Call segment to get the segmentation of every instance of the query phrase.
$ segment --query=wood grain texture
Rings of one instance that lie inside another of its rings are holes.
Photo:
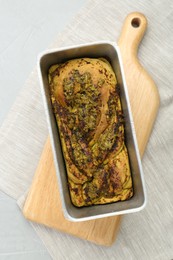
[[[115,240],[121,220],[120,216],[99,219],[76,223],[66,220],[62,212],[61,204],[54,164],[52,152],[49,138],[48,138],[41,157],[28,195],[23,210],[24,216],[28,219],[45,225],[74,235],[101,245],[111,245]],[[152,79],[151,78],[140,64],[137,58],[137,52],[139,44],[143,36],[147,26],[146,18],[141,13],[131,13],[126,19],[118,42],[121,52],[130,100],[135,126],[139,148],[141,156],[143,155],[149,137],[156,117],[159,105],[159,97],[157,89]]]
[[[144,151],[150,135],[153,125],[155,119],[157,114],[160,101],[159,94],[156,86],[153,80],[141,65],[137,57],[137,53],[139,45],[142,39],[147,27],[147,21],[144,15],[140,13],[135,12],[128,15],[124,23],[120,37],[118,43],[121,53],[126,80],[127,84],[131,107],[132,110],[135,127],[139,149],[141,155],[143,155]],[[137,25],[139,27],[133,27]]]

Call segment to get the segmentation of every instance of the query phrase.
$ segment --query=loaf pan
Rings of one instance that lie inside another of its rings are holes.
[[[122,63],[118,46],[114,43],[110,42],[97,42],[92,43],[51,50],[43,53],[39,56],[38,65],[38,69],[44,103],[49,129],[52,147],[59,187],[60,194],[64,216],[71,221],[83,221],[123,214],[135,212],[143,209],[146,203],[146,196],[143,173],[135,132],[129,100],[127,88],[124,75]],[[107,59],[111,64],[117,78],[118,83],[120,87],[120,95],[125,121],[125,138],[128,151],[132,177],[134,192],[134,194],[132,198],[126,201],[122,201],[103,205],[96,205],[79,208],[75,207],[71,201],[68,186],[66,169],[62,151],[58,128],[55,117],[53,113],[49,91],[48,76],[48,71],[51,65],[64,62],[71,59],[77,58],[81,58],[83,57],[98,58],[102,57]]]

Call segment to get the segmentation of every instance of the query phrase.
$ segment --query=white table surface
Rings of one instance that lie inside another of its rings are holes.
[[[26,80],[36,63],[38,53],[44,50],[65,27],[70,21],[75,14],[86,2],[86,0],[43,0],[45,1],[38,0],[34,1],[18,0],[14,1],[6,0],[0,0],[0,125],[1,125]],[[16,201],[0,191],[0,260],[9,259],[19,260],[22,259],[38,259],[51,259],[46,249],[43,244],[29,224],[24,218],[16,203]]]

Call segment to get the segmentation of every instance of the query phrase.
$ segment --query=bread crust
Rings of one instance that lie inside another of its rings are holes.
[[[100,204],[110,203],[131,198],[133,194],[132,180],[129,163],[128,154],[124,139],[124,120],[121,105],[119,89],[114,71],[108,61],[104,59],[84,58],[70,60],[64,63],[51,66],[48,74],[50,89],[51,99],[59,130],[62,148],[67,170],[68,182],[72,203],[78,207]]]

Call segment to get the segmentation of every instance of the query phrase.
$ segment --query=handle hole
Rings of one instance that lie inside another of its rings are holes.
[[[140,26],[141,20],[138,18],[133,18],[131,22],[131,24],[134,28],[138,28]]]

